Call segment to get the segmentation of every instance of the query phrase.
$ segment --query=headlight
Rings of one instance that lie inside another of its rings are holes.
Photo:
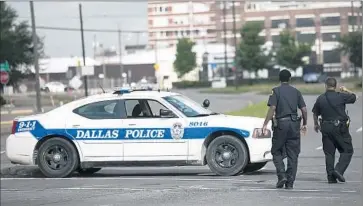
[[[252,135],[253,138],[262,139],[267,138],[271,138],[271,130],[267,129],[266,130],[265,134],[262,133],[262,129],[260,128],[255,128]]]

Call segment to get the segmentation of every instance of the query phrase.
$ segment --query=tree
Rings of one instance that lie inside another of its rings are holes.
[[[26,73],[17,70],[18,67],[23,65],[28,66],[33,64],[34,52],[33,44],[32,39],[32,33],[27,22],[25,21],[20,22],[16,22],[18,17],[17,12],[3,1],[1,1],[0,4],[0,57],[0,63],[7,61],[11,69],[10,74],[10,80],[8,84],[17,87],[20,80],[26,77]],[[41,58],[44,54],[43,45],[43,39],[38,37],[38,51]]]
[[[193,47],[196,44],[187,38],[181,38],[183,39],[179,39],[176,48],[176,58],[173,64],[176,72],[179,78],[183,77],[183,76],[191,71],[197,66],[196,63],[196,53],[192,51]]]
[[[350,62],[354,64],[355,66],[362,67],[362,31],[356,31],[343,36],[338,40],[340,44],[338,48],[338,49],[346,55],[349,55],[349,58]]]
[[[262,69],[267,68],[268,63],[270,60],[270,55],[268,51],[262,47],[265,43],[265,38],[258,34],[263,30],[264,26],[262,23],[251,22],[247,22],[241,29],[240,33],[242,38],[240,43],[236,51],[236,61],[237,65],[250,72],[254,72],[257,77],[257,71]]]
[[[311,47],[312,45],[304,43],[301,43],[297,42],[289,30],[285,30],[280,33],[280,46],[277,50],[276,55],[276,61],[278,65],[286,67],[295,71],[299,67],[305,65],[305,63],[303,59],[303,57],[308,56],[311,54]]]

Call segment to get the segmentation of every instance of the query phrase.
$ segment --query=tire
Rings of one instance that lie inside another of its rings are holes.
[[[66,177],[70,175],[78,168],[79,164],[79,158],[78,153],[75,147],[68,141],[62,138],[55,137],[45,141],[40,147],[37,159],[38,166],[41,171],[46,177],[53,178],[61,178]],[[50,166],[51,163],[54,166]],[[59,167],[60,168],[54,168]]]
[[[216,138],[210,143],[207,149],[206,154],[207,163],[212,172],[218,175],[223,176],[233,176],[239,174],[244,168],[247,164],[249,158],[247,149],[245,144],[235,136],[228,135],[224,135]],[[219,163],[223,158],[220,151],[223,149],[223,144],[228,154],[228,151],[234,153],[235,158],[232,157],[232,160],[225,162],[228,163],[229,161],[230,165],[225,167]]]
[[[80,174],[83,175],[90,175],[95,173],[101,170],[103,168],[87,168],[83,169],[85,168],[80,168],[76,171]]]
[[[260,163],[253,163],[246,165],[247,166],[243,169],[243,173],[248,173],[255,172],[263,168],[267,163],[268,162],[262,162]]]

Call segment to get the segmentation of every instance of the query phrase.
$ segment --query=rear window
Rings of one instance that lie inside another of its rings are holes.
[[[91,119],[121,119],[121,116],[120,109],[118,109],[120,105],[118,100],[110,100],[106,101],[103,101],[91,103],[80,107],[72,111],[75,113],[81,116]]]

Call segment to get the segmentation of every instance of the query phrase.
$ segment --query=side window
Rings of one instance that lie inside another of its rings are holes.
[[[155,117],[160,117],[160,109],[167,109],[167,108],[157,101],[153,100],[147,100],[147,102],[150,108],[151,112],[154,118]]]
[[[74,110],[73,112],[81,116],[91,119],[119,119],[121,118],[121,114],[119,109],[118,100],[109,100],[107,101],[103,101],[91,103],[80,107]]]
[[[125,100],[125,105],[126,113],[127,117],[143,117],[142,106],[141,102],[138,100]]]

